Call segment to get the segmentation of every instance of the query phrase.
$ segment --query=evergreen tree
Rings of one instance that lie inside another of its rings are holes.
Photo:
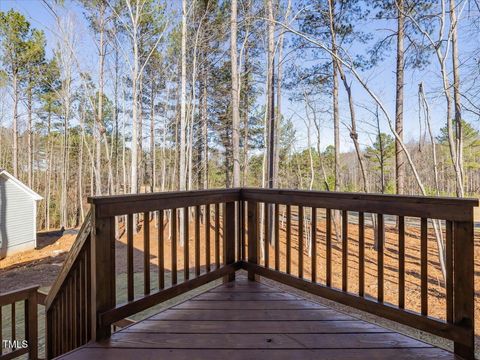
[[[0,34],[1,48],[2,52],[1,57],[5,71],[11,83],[13,98],[13,115],[12,128],[13,132],[12,163],[14,177],[19,175],[18,146],[19,133],[18,126],[18,118],[19,116],[18,107],[21,95],[20,88],[21,83],[25,76],[24,72],[28,57],[29,42],[32,38],[32,31],[29,23],[23,15],[13,10],[6,12],[0,12]]]

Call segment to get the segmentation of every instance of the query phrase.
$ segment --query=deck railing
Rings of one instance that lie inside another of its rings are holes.
[[[238,230],[237,225],[236,204],[239,200],[240,191],[234,190],[223,190],[180,192],[89,198],[92,207],[94,226],[92,241],[92,295],[92,320],[95,324],[92,328],[92,339],[101,339],[109,336],[114,323],[209,282],[224,277],[228,280],[232,280],[236,270],[240,268],[240,264],[235,262],[235,235]],[[139,280],[143,283],[143,292],[136,291],[135,283],[134,244],[136,229],[141,220],[142,226],[143,277]],[[127,300],[117,304],[115,259],[119,257],[127,257]],[[115,246],[115,217],[119,220],[126,216],[126,247],[123,255]],[[157,241],[158,277],[155,290],[152,286],[150,259],[150,245],[151,241]],[[166,286],[165,259],[170,263],[170,286]],[[153,237],[151,233],[150,219],[156,218],[156,233]],[[206,259],[200,259],[201,247],[206,249]],[[179,256],[179,243],[183,248],[183,256]],[[178,263],[183,265],[182,273],[178,273]],[[201,233],[201,222],[203,218],[203,237]],[[165,250],[167,243],[170,249],[168,254]],[[212,247],[215,254],[209,254]],[[193,230],[189,227],[193,222]],[[214,263],[210,263],[213,255]]]
[[[89,211],[82,226],[57,278],[45,300],[46,326],[46,353],[48,358],[53,358],[87,343],[91,338],[92,320],[91,316],[92,302],[92,278],[91,265],[92,213]]]
[[[13,359],[28,353],[29,359],[38,359],[38,319],[37,315],[38,295],[38,286],[33,286],[6,293],[0,295],[0,359],[4,360]],[[9,312],[10,332],[9,337],[4,336],[2,322],[4,310],[10,307]],[[17,304],[23,303],[21,313],[17,313]],[[22,324],[23,330],[20,334],[17,331],[18,324]]]
[[[465,358],[474,358],[474,316],[473,209],[478,200],[322,192],[255,189],[227,189],[99,197],[89,198],[91,210],[61,271],[46,300],[47,330],[47,358],[55,357],[90,341],[109,337],[113,329],[131,321],[125,319],[174,297],[217,279],[232,281],[236,270],[247,269],[250,279],[262,276],[355,308],[419,329],[453,341],[455,353]],[[431,280],[428,273],[434,266],[435,254],[429,247],[433,224],[445,250],[446,276],[443,282],[445,317],[432,316],[429,305]],[[410,309],[406,300],[411,294],[410,274],[407,270],[415,258],[418,263],[419,309]],[[418,251],[418,255],[412,255],[410,247],[412,237]],[[392,286],[396,287],[396,300],[392,301]],[[376,239],[376,247],[372,251],[371,237]],[[418,229],[412,223],[412,218],[418,218]],[[396,285],[391,282],[392,273],[396,274]],[[396,259],[396,267],[392,265],[391,257]],[[157,249],[155,254],[150,252],[152,246]]]
[[[474,280],[473,207],[478,205],[477,199],[461,199],[323,192],[270,190],[264,189],[243,189],[240,196],[246,203],[248,223],[248,261],[244,264],[252,280],[257,274],[326,298],[415,328],[454,341],[454,353],[465,358],[473,358],[474,350]],[[428,272],[431,267],[428,246],[428,229],[429,219],[438,225],[445,222],[445,235],[444,239],[446,268],[445,297],[446,317],[442,319],[431,317],[429,310],[429,281]],[[420,313],[405,308],[406,289],[405,282],[405,266],[407,259],[405,252],[406,217],[420,218]],[[385,302],[385,218],[389,215],[395,218],[398,230],[396,248],[398,255],[398,298],[396,304]],[[371,229],[376,232],[377,247],[376,252],[376,298],[367,296],[365,290],[365,237],[367,213],[369,219],[373,217]],[[348,260],[352,255],[350,243],[353,237],[350,233],[354,225],[357,229],[358,253],[354,254],[358,259],[357,293],[350,292]],[[317,223],[320,210],[324,213],[325,280],[321,283],[317,278],[319,233]],[[335,246],[341,250],[341,285],[337,288],[332,287],[332,252],[334,233],[338,234]],[[280,233],[280,207],[284,208],[285,216],[285,268],[280,271],[281,258],[279,237]],[[311,271],[309,278],[305,277],[304,268],[307,253],[305,243],[305,220],[308,212],[311,247],[308,252]],[[292,258],[293,227],[296,231],[297,259]],[[274,268],[269,254],[271,238],[274,251]],[[340,212],[340,219],[335,226],[335,212]],[[292,272],[292,261],[296,259],[296,272]],[[356,216],[355,224],[350,223],[348,218]],[[261,231],[267,241],[260,243]]]

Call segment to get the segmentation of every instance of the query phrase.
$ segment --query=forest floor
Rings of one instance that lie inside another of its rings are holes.
[[[0,293],[9,291],[34,285],[38,285],[45,288],[49,288],[54,281],[65,259],[67,254],[75,240],[78,229],[70,229],[62,233],[58,231],[39,233],[37,236],[37,249],[22,252],[12,255],[0,260]]]
[[[62,235],[53,233],[40,234],[38,241],[39,249],[25,252],[0,260],[0,293],[32,285],[38,285],[48,289],[54,281],[76,236],[76,230],[69,230]],[[412,218],[406,230],[405,293],[405,308],[416,312],[420,312],[420,229]],[[435,239],[430,228],[428,246],[428,312],[430,316],[445,320],[445,287],[438,261],[438,253]],[[386,302],[396,305],[398,294],[398,250],[398,238],[395,223],[385,223],[385,245],[384,290]],[[375,299],[377,290],[377,268],[376,263],[377,253],[374,247],[373,229],[368,227],[365,231],[365,295]],[[354,293],[358,292],[358,227],[354,222],[349,224],[348,269],[348,291]],[[116,251],[117,292],[120,302],[125,298],[126,280],[126,236],[124,232],[116,244]],[[325,221],[319,217],[317,224],[317,282],[324,284],[326,273]],[[475,324],[477,336],[480,335],[480,227],[475,229],[475,309],[476,313]],[[134,257],[135,287],[140,293],[143,288],[143,232],[141,229],[134,237]],[[332,287],[341,288],[342,255],[341,242],[332,235]],[[158,286],[157,268],[158,261],[157,230],[153,220],[150,224],[150,254],[152,290]],[[298,224],[293,213],[292,234],[291,271],[293,275],[297,275],[298,256]],[[166,286],[170,285],[171,253],[171,243],[169,239],[169,226],[165,226],[165,252]],[[189,262],[190,276],[194,278],[195,245],[194,241],[195,227],[192,221],[189,232],[189,245],[190,249]],[[285,228],[281,225],[280,236],[280,270],[285,272]],[[206,250],[205,245],[205,227],[202,223],[200,227],[202,272],[205,271]],[[308,253],[307,243],[305,240],[304,265],[304,278],[310,278],[311,258]],[[215,268],[215,230],[210,228],[210,251],[212,268]],[[179,281],[183,279],[183,247],[177,246]],[[270,267],[275,268],[274,248],[270,246]]]

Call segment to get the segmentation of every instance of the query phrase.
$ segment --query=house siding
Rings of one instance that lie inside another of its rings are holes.
[[[10,255],[16,252],[34,248],[36,244],[36,203],[34,199],[10,179],[0,176],[0,258]]]

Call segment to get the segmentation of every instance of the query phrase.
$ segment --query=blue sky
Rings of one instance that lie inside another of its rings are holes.
[[[425,70],[419,71],[406,70],[405,77],[405,107],[404,111],[405,127],[404,135],[407,139],[418,138],[419,134],[418,105],[417,91],[419,82],[423,82],[431,105],[433,127],[436,133],[445,122],[444,107],[444,101],[440,88],[440,78],[436,59],[432,58],[432,63]],[[56,42],[56,38],[52,31],[55,27],[55,19],[41,0],[0,0],[0,10],[4,11],[13,8],[25,15],[32,25],[45,31],[50,52]],[[395,57],[394,49],[385,61],[370,71],[362,74],[376,94],[380,96],[392,116],[394,115],[395,91]],[[78,37],[82,66],[96,73],[96,61],[95,50],[90,33],[80,7],[74,3],[67,0],[67,11],[73,15],[78,26],[76,30]],[[350,75],[355,100],[358,105],[357,110],[358,123],[361,144],[369,145],[373,136],[368,136],[368,132],[372,133],[374,129],[367,123],[373,121],[373,116],[361,106],[366,106],[373,111],[375,109],[371,98]],[[298,149],[306,146],[306,129],[304,123],[300,118],[304,113],[302,104],[290,103],[286,94],[283,101],[283,108],[286,116],[292,118],[296,126],[298,137]],[[391,29],[395,28],[395,22],[380,23],[373,21],[368,21],[361,25],[364,31],[370,31],[379,36],[383,36]],[[460,31],[460,53],[463,54],[480,48],[480,36],[465,35]],[[329,115],[324,115],[323,128],[321,140],[323,147],[333,142],[333,132]],[[344,90],[340,85],[340,105],[342,122],[349,123],[349,115]],[[342,146],[344,150],[354,148],[345,128],[342,124]],[[478,128],[478,119],[466,114],[465,118],[473,122],[474,126]],[[349,50],[354,53],[365,51],[354,46]],[[389,132],[384,118],[381,125],[384,131]],[[291,61],[303,61],[298,55]],[[327,104],[331,101],[326,99]]]

